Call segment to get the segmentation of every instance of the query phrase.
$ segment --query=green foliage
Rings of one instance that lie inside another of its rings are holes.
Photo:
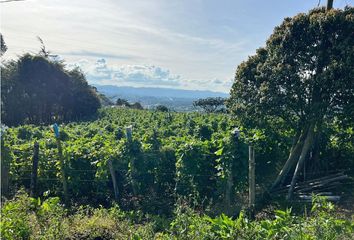
[[[253,239],[257,240],[266,239],[342,239],[351,239],[354,235],[354,222],[344,219],[339,216],[333,216],[333,205],[316,197],[313,206],[313,210],[310,216],[300,216],[293,214],[290,209],[284,211],[280,210],[275,210],[275,218],[257,221],[251,221],[241,212],[237,218],[233,219],[223,214],[214,218],[199,214],[188,207],[184,206],[177,206],[174,219],[171,223],[171,226],[168,233],[164,234],[162,239]]]
[[[95,209],[88,207],[81,207],[74,209],[72,214],[68,215],[67,212],[60,203],[57,197],[47,199],[41,203],[40,199],[29,198],[24,192],[19,192],[13,200],[7,201],[1,209],[1,235],[3,239],[11,240],[24,239],[51,239],[55,240],[68,239],[153,239],[153,223],[138,224],[134,223],[134,219],[131,214],[122,212],[116,205],[108,209],[100,208]]]
[[[289,157],[272,187],[286,183],[285,179],[298,162],[300,171],[305,161],[309,173],[327,170],[329,164],[336,166],[339,162],[335,158],[328,159],[326,152],[327,144],[331,136],[326,134],[327,126],[335,124],[345,128],[353,126],[353,115],[354,90],[353,86],[354,71],[352,65],[354,58],[354,52],[352,46],[354,27],[354,8],[348,7],[343,10],[338,9],[327,11],[323,8],[315,9],[306,14],[299,14],[291,18],[286,18],[280,26],[275,27],[273,34],[268,39],[264,48],[258,49],[255,55],[250,57],[238,66],[236,71],[235,80],[230,93],[230,98],[227,104],[231,113],[236,116],[250,137],[254,131],[260,131],[267,140],[267,144],[261,144],[263,149],[288,148]],[[294,173],[293,182],[296,181],[299,171]],[[352,162],[353,157],[345,163]]]
[[[108,161],[112,162],[115,171],[121,205],[125,209],[142,209],[148,212],[170,214],[173,208],[176,195],[199,196],[198,201],[202,202],[204,197],[209,198],[207,202],[220,198],[220,192],[212,190],[216,187],[218,177],[216,167],[218,157],[214,153],[231,127],[231,120],[225,115],[203,115],[196,113],[167,113],[152,111],[139,111],[131,109],[111,108],[101,109],[97,120],[89,122],[74,122],[60,126],[60,133],[65,161],[65,168],[70,196],[73,202],[88,203],[93,205],[108,204],[113,200],[112,180],[108,165]],[[9,163],[10,169],[9,174],[12,191],[21,186],[28,188],[30,183],[30,177],[32,166],[33,142],[38,141],[40,146],[38,180],[39,194],[46,192],[51,196],[61,196],[62,192],[57,145],[54,135],[49,126],[22,125],[22,126],[7,129],[2,144],[7,150],[1,152],[2,159]],[[125,128],[131,124],[133,135],[132,141],[127,141]],[[222,129],[217,123],[221,121],[225,124]],[[245,183],[245,178],[239,182],[240,186]]]
[[[262,127],[270,120],[280,118],[289,126],[296,129],[311,120],[323,121],[331,119],[336,116],[349,120],[354,115],[349,112],[353,110],[353,85],[351,81],[354,75],[352,64],[354,56],[351,42],[354,29],[353,16],[353,8],[349,7],[344,10],[337,10],[325,11],[325,9],[315,9],[306,14],[299,14],[292,18],[286,18],[282,24],[274,29],[273,33],[267,41],[266,47],[258,50],[256,54],[238,66],[228,105],[234,113],[244,122],[245,126]]]
[[[31,199],[27,197],[27,196],[23,194],[18,194],[12,201],[7,201],[5,205],[1,207],[1,234],[2,238],[11,240],[14,239],[29,239],[29,236],[33,233],[30,225],[30,213],[29,211],[31,207],[32,203]]]
[[[230,177],[233,183],[230,190],[231,204],[239,204],[247,185],[248,140],[243,132],[237,140],[231,132],[234,123],[226,114],[170,113],[171,117],[166,116],[166,113],[153,111],[113,108],[101,109],[97,120],[88,122],[74,122],[60,126],[61,138],[70,198],[73,203],[97,205],[102,204],[107,205],[113,201],[114,195],[108,162],[111,161],[114,168],[119,191],[120,206],[125,210],[138,209],[146,212],[170,215],[178,196],[186,196],[204,207],[218,208],[223,204]],[[62,191],[57,144],[50,126],[42,126],[24,125],[16,128],[7,128],[2,135],[2,167],[8,166],[9,172],[10,193],[21,187],[29,188],[32,166],[33,142],[36,141],[40,144],[38,178],[38,194],[46,193],[50,196],[62,196]],[[274,172],[274,166],[282,159],[286,152],[286,144],[277,145],[282,141],[266,143],[262,133],[253,132],[257,139],[257,168],[256,172],[259,182],[266,182]],[[342,132],[342,128],[332,126],[328,133],[333,136],[326,150],[342,166],[350,166],[353,150],[348,132]],[[132,125],[133,138],[131,142],[126,139],[125,127]]]

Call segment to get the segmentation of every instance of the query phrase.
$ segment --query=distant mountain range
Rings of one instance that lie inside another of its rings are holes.
[[[122,98],[127,100],[131,102],[140,102],[144,107],[148,108],[152,108],[158,105],[164,105],[174,110],[179,111],[189,111],[194,109],[193,105],[193,101],[201,98],[214,97],[221,97],[226,98],[230,95],[220,92],[207,91],[195,90],[187,90],[167,88],[149,88],[125,87],[121,87],[110,85],[99,85],[93,84],[93,86],[97,88],[98,91],[104,94],[114,102],[117,98]]]

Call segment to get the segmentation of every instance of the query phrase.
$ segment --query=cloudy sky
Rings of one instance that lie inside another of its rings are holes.
[[[4,58],[12,59],[26,52],[39,52],[40,44],[36,37],[40,36],[49,50],[66,60],[68,67],[79,66],[83,69],[90,83],[124,86],[167,87],[185,89],[206,89],[217,91],[228,92],[232,82],[237,65],[255,52],[258,47],[263,46],[266,39],[272,33],[274,26],[279,25],[285,17],[294,15],[300,12],[306,12],[319,4],[318,0],[148,0],[26,0],[22,1],[1,3],[1,30],[8,48]],[[342,8],[346,5],[353,5],[353,0],[334,0],[334,6]],[[327,0],[321,0],[320,4],[324,5]]]

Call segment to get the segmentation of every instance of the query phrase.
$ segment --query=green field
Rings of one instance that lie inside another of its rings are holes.
[[[335,239],[340,235],[343,239],[353,233],[353,225],[349,215],[345,217],[335,213],[334,205],[317,198],[313,205],[303,205],[293,213],[282,207],[283,211],[271,210],[263,217],[262,207],[268,206],[263,201],[262,194],[274,178],[274,163],[270,163],[270,158],[276,163],[286,153],[287,143],[282,146],[275,141],[270,144],[260,135],[256,145],[257,179],[257,203],[260,211],[256,221],[249,221],[247,210],[247,195],[248,145],[250,140],[242,132],[238,140],[231,131],[237,126],[237,121],[224,114],[178,113],[167,113],[143,110],[135,110],[112,107],[101,109],[96,118],[86,121],[63,124],[59,127],[65,173],[68,187],[68,198],[65,202],[57,143],[51,126],[24,125],[12,128],[4,128],[2,134],[2,158],[4,166],[8,166],[8,197],[15,196],[12,200],[5,202],[2,208],[2,219],[1,226],[2,236],[11,239],[31,238],[36,239],[94,239],[98,237],[105,239],[116,238],[151,239],[155,238],[168,239],[251,239]],[[39,143],[38,183],[35,198],[29,198],[24,189],[29,192],[30,187],[34,141]],[[115,197],[109,163],[111,161],[118,190]],[[131,141],[126,135],[126,129],[129,125],[132,129]],[[285,132],[282,139],[288,138]],[[228,183],[232,179],[231,188]],[[281,206],[273,202],[274,206]],[[221,213],[227,213],[229,217]]]

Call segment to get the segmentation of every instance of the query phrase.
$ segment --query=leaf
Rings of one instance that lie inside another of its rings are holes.
[[[214,153],[216,156],[221,156],[223,154],[224,148],[221,148]]]

